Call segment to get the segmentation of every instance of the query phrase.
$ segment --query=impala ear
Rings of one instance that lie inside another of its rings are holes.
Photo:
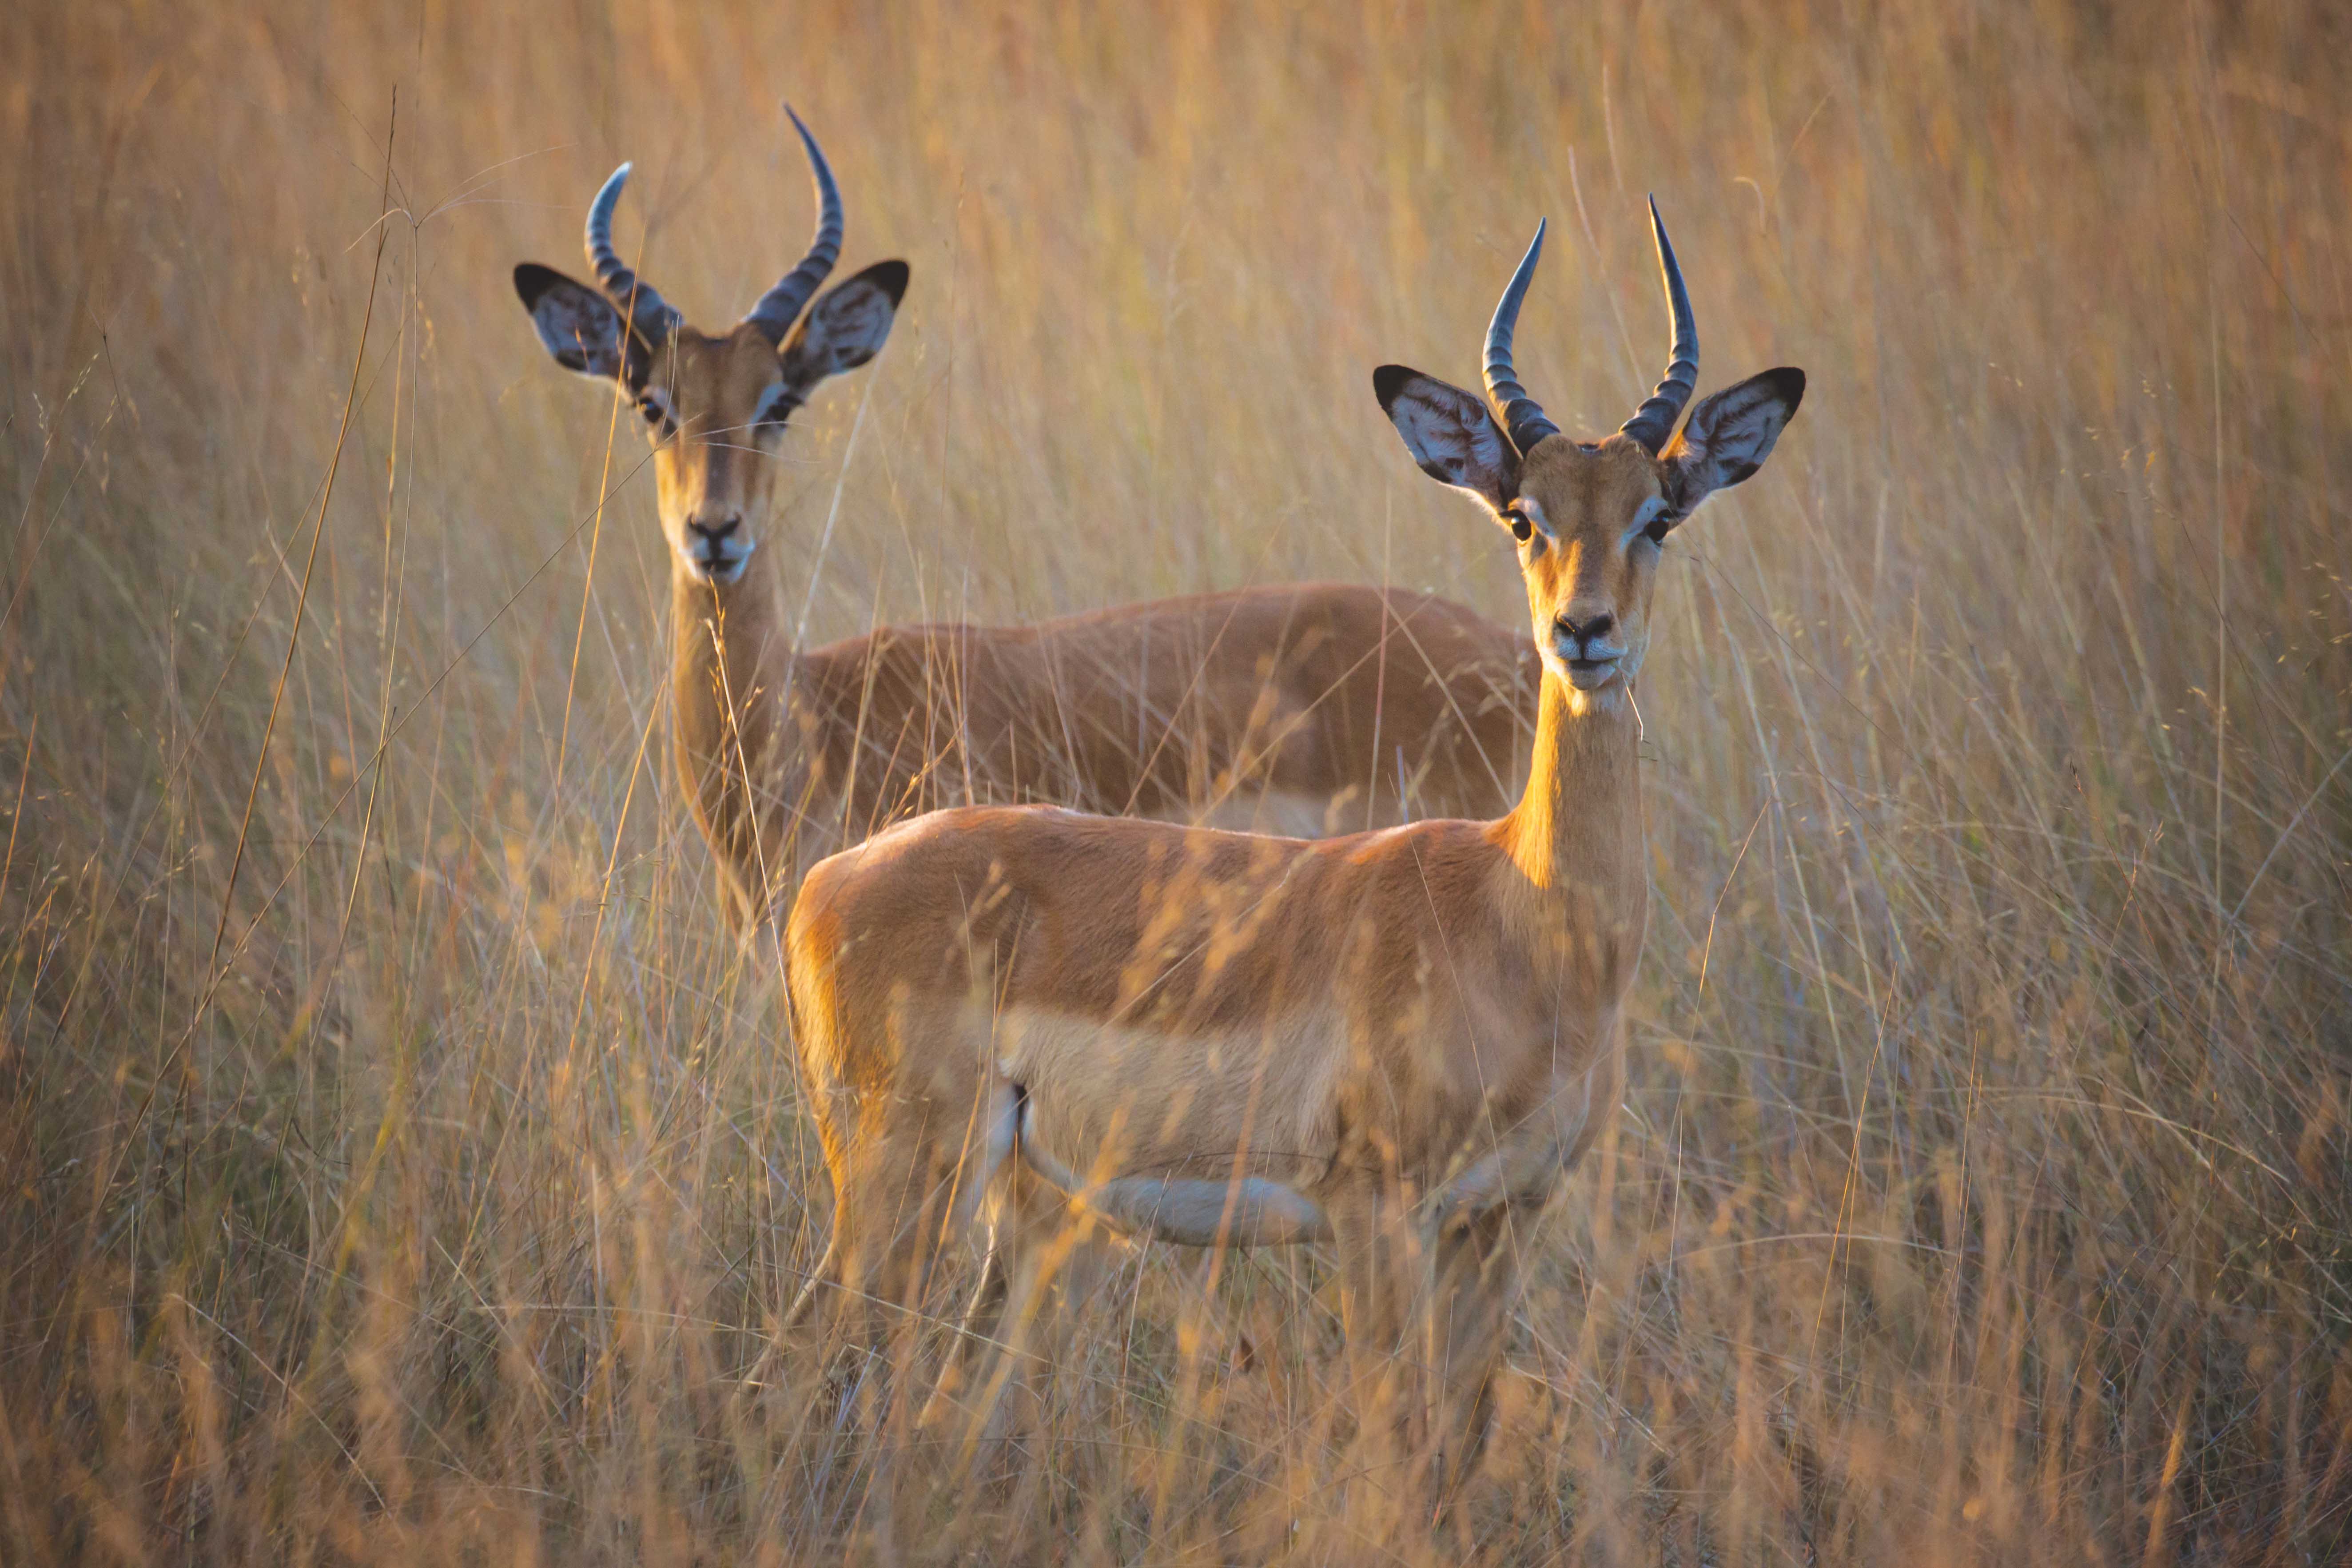
[[[1388,363],[1374,370],[1372,380],[1376,398],[1397,429],[1413,460],[1426,473],[1442,483],[1475,494],[1496,513],[1517,493],[1518,458],[1483,400],[1473,394],[1404,366]]]
[[[1799,406],[1807,381],[1801,369],[1783,367],[1764,372],[1698,402],[1683,431],[1660,456],[1665,468],[1669,501],[1678,515],[1686,515],[1716,490],[1738,484],[1758,471]]]
[[[553,269],[533,263],[523,263],[515,268],[514,285],[543,345],[559,364],[578,374],[598,378],[620,375],[623,365],[623,324],[618,313],[601,293]],[[641,339],[638,347],[642,364],[644,350]]]
[[[804,393],[825,377],[856,368],[870,361],[885,344],[909,279],[908,263],[894,259],[874,264],[826,292],[816,300],[780,350],[786,381]]]

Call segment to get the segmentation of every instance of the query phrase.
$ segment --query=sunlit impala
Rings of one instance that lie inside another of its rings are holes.
[[[1711,494],[1757,472],[1801,401],[1803,373],[1773,369],[1700,401],[1675,436],[1698,368],[1693,312],[1669,243],[1651,210],[1673,326],[1666,377],[1618,433],[1587,443],[1562,435],[1514,378],[1513,329],[1542,245],[1541,227],[1501,299],[1485,342],[1486,398],[1397,364],[1373,372],[1376,397],[1423,471],[1475,498],[1516,542],[1542,673],[1532,773],[1517,804],[1494,821],[1431,820],[1316,843],[1036,808],[964,808],[903,823],[810,870],[787,925],[790,996],[837,1201],[831,1277],[871,1300],[908,1300],[941,1231],[986,1212],[998,1257],[971,1326],[1017,1335],[1059,1233],[1076,1210],[1119,1232],[1198,1245],[1336,1242],[1351,1342],[1429,1391],[1406,1400],[1442,1477],[1461,1474],[1483,1440],[1488,1384],[1521,1264],[1512,1240],[1613,1114],[1622,1082],[1622,1007],[1644,937],[1647,879],[1634,688],[1652,637],[1651,596],[1667,537]]]
[[[619,257],[611,226],[629,164],[617,169],[591,205],[585,240],[599,289],[533,263],[517,268],[514,282],[546,348],[568,370],[617,381],[649,427],[661,521],[672,557],[672,689],[676,761],[740,925],[761,919],[789,898],[798,867],[898,817],[964,799],[1045,800],[1087,809],[1311,834],[1500,807],[1517,777],[1537,675],[1510,636],[1461,606],[1423,594],[1336,584],[1286,585],[1169,599],[1013,627],[911,625],[802,650],[776,574],[749,570],[787,420],[825,378],[866,363],[883,347],[908,278],[904,261],[880,261],[817,297],[839,253],[844,227],[842,200],[821,148],[794,116],[814,177],[821,216],[808,253],[737,325],[719,335],[696,331]]]

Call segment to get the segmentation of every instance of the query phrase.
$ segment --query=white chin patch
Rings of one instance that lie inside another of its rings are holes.
[[[692,573],[699,578],[719,585],[730,585],[740,580],[746,572],[752,548],[746,546],[737,553],[715,560],[698,555],[687,555],[683,557]]]
[[[1604,695],[1621,688],[1623,679],[1631,674],[1632,659],[1623,657],[1607,663],[1574,660],[1563,655],[1555,647],[1540,648],[1541,657],[1548,670],[1570,688],[1580,698]]]
[[[1567,678],[1571,685],[1580,690],[1596,691],[1613,684],[1621,675],[1621,663],[1612,660],[1606,663],[1570,664],[1567,669]]]

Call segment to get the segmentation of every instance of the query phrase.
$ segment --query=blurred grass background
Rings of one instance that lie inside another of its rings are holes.
[[[1813,4],[1071,7],[404,0],[386,6],[38,0],[0,13],[0,1562],[907,1562],[2330,1563],[2352,1548],[2352,18],[2327,4]],[[1149,1251],[1092,1307],[1025,1474],[1007,1491],[964,1491],[912,1458],[880,1475],[863,1395],[774,1351],[773,1321],[823,1239],[824,1187],[796,1105],[771,952],[736,949],[662,752],[665,559],[628,428],[599,513],[610,402],[546,362],[506,279],[528,258],[575,270],[583,203],[615,162],[636,160],[621,238],[693,321],[731,321],[801,250],[811,212],[783,96],[824,137],[849,200],[848,266],[902,254],[915,282],[887,352],[803,415],[759,560],[824,638],[914,616],[1013,620],[1177,591],[1310,576],[1408,582],[1524,620],[1508,550],[1407,463],[1368,392],[1385,359],[1469,383],[1486,311],[1538,216],[1556,236],[1520,332],[1525,378],[1570,431],[1613,428],[1655,375],[1664,341],[1640,198],[1657,193],[1696,293],[1706,390],[1775,363],[1808,367],[1812,392],[1772,466],[1669,549],[1643,696],[1656,890],[1626,1110],[1548,1219],[1483,1483],[1434,1542],[1382,1478],[1348,1466],[1329,1291],[1312,1256],[1236,1258],[1219,1289],[1258,1363],[1186,1310],[1181,1262]]]

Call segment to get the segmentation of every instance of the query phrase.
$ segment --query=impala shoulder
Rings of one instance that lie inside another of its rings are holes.
[[[1351,836],[1321,841],[1319,847],[1360,864],[1392,863],[1409,868],[1456,865],[1469,859],[1483,865],[1499,853],[1492,843],[1486,823],[1446,818],[1427,818]]]

